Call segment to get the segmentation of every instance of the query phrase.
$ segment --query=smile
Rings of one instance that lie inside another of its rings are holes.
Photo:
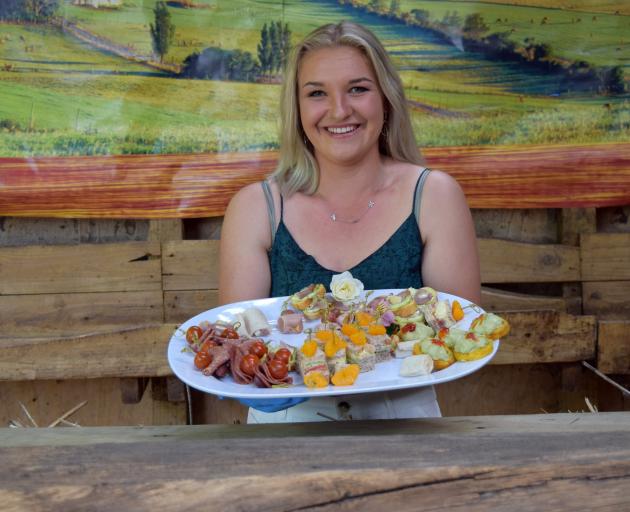
[[[337,127],[327,127],[326,130],[331,133],[334,134],[347,134],[355,131],[358,129],[358,125],[349,125],[351,126]]]

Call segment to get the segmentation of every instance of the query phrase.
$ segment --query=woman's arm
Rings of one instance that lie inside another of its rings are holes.
[[[267,251],[271,243],[269,219],[264,193],[260,183],[254,183],[243,188],[232,198],[225,213],[221,234],[219,276],[219,304],[225,304],[245,300],[269,297],[271,280]]]
[[[424,243],[422,274],[424,284],[437,290],[458,295],[479,304],[481,298],[479,257],[473,220],[463,192],[458,183],[447,174],[439,171],[433,171],[428,177],[423,191],[420,216],[421,232]]]

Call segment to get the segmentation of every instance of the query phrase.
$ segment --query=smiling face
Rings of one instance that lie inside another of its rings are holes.
[[[378,143],[384,120],[383,96],[369,61],[358,49],[346,45],[315,50],[308,53],[301,60],[298,73],[298,93],[301,121],[303,129],[314,148],[315,157],[320,165],[327,163],[339,165],[355,165],[366,159],[377,158],[379,153]]]

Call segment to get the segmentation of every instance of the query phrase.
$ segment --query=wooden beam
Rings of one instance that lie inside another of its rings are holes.
[[[560,297],[553,297],[510,292],[482,286],[481,295],[481,306],[487,311],[528,311],[553,310],[563,312],[567,312],[567,299]]]
[[[185,291],[168,291],[164,292],[165,322],[183,322],[196,315],[211,308],[218,306],[218,290],[201,290]]]
[[[5,247],[0,249],[2,264],[0,268],[0,295],[90,292],[135,291],[161,290],[161,267],[159,243],[143,242],[125,242],[110,244],[85,244],[65,246],[43,246]]]
[[[167,242],[163,244],[163,262],[162,266],[163,280],[163,287],[164,291],[181,290],[205,290],[218,288],[218,258],[219,240],[197,240],[191,241]]]
[[[124,329],[114,332],[78,336],[67,338],[0,338],[2,349],[2,357],[0,361],[0,374],[3,380],[24,380],[73,379],[107,377],[135,377],[172,375],[166,356],[166,351],[169,340],[177,325],[173,324],[163,324]]]
[[[492,239],[479,239],[479,246],[482,283],[514,283],[580,281],[579,248],[561,245],[523,243]]]
[[[596,318],[591,316],[575,316],[553,311],[539,311],[537,312],[505,312],[500,314],[510,322],[511,328],[510,334],[502,340],[500,348],[491,363],[496,364],[571,362],[594,358],[596,353]]]
[[[599,319],[612,320],[619,320],[630,319],[630,280],[628,281],[598,281],[584,282],[582,288],[584,314],[597,315]]]
[[[630,233],[599,233],[581,235],[582,281],[630,281]]]
[[[598,369],[605,374],[630,374],[630,320],[624,321],[599,321],[597,364]]]

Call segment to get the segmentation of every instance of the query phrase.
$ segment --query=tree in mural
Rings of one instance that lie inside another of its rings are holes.
[[[271,75],[279,73],[284,66],[290,47],[290,31],[287,23],[283,24],[279,21],[276,22],[272,21],[267,27],[266,22],[261,30],[261,38],[257,48],[258,57],[260,64],[260,70],[263,75],[267,74]]]
[[[477,38],[481,37],[485,33],[489,30],[489,26],[486,23],[482,15],[478,13],[474,13],[466,16],[463,27],[463,32],[470,37]]]
[[[56,14],[59,7],[59,0],[2,0],[0,3],[0,20],[22,21],[26,22],[43,23],[50,21],[52,17]]]
[[[167,54],[175,34],[175,27],[171,20],[171,16],[169,11],[165,2],[159,0],[154,7],[154,14],[155,24],[150,24],[150,29],[152,40],[153,50],[160,58],[160,62],[162,63],[165,55]]]

